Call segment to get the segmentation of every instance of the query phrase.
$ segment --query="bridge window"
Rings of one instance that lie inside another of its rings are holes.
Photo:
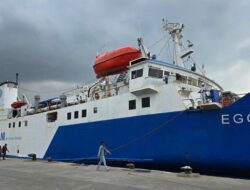
[[[57,119],[57,112],[51,112],[53,113],[48,113],[47,116],[47,122],[55,122]]]
[[[179,74],[177,72],[176,75],[176,80],[181,81],[179,82],[186,83],[187,81],[187,77]]]
[[[9,123],[9,128],[11,128],[11,123]]]
[[[28,121],[26,119],[24,122],[24,126],[28,127],[26,126],[28,126]]]
[[[156,78],[163,78],[163,70],[162,70],[158,68],[154,68],[150,67],[149,70],[148,76]]]
[[[204,84],[205,82],[201,79],[199,77],[198,82],[198,87],[201,87],[203,82]]]
[[[19,121],[18,126],[19,127],[21,127],[21,121]]]
[[[79,113],[80,112],[76,111],[74,113],[74,117],[76,120],[79,116]]]
[[[138,69],[140,70],[135,70],[131,72],[131,79],[135,79],[143,76],[143,69]]]
[[[150,97],[144,97],[146,98],[142,98],[142,108],[150,107]]]
[[[136,100],[130,100],[129,103],[129,110],[137,109],[136,108]]]
[[[197,79],[191,78],[193,77],[188,77],[188,84],[193,86],[197,86]]]
[[[67,120],[71,120],[71,112],[68,112],[67,115]]]
[[[87,115],[87,110],[85,109],[83,110],[82,111],[82,117],[86,117]]]
[[[93,113],[96,114],[97,112],[97,107],[94,107],[93,109]]]
[[[164,75],[167,76],[171,75],[170,74],[170,72],[168,71],[164,71]]]
[[[12,126],[13,126],[14,129],[15,127],[15,123],[14,121]]]

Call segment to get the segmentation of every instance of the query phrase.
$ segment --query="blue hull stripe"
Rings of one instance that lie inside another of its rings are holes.
[[[248,122],[247,117],[250,112],[250,106],[244,106],[249,104],[250,98],[249,94],[237,102],[233,105],[221,110],[214,110],[206,111],[202,110],[166,113],[117,119],[88,123],[64,126],[59,127],[44,157],[44,158],[51,157],[57,160],[82,160],[88,163],[88,158],[97,159],[96,157],[99,144],[103,140],[107,142],[107,147],[112,151],[112,155],[106,158],[110,160],[128,160],[136,162],[146,160],[154,164],[161,164],[165,166],[172,165],[182,166],[184,164],[189,164],[207,168],[208,167],[225,169],[232,168],[237,168],[237,170],[250,170],[250,122]],[[240,113],[245,120],[240,124],[236,124],[232,116]],[[229,124],[222,126],[222,114],[228,115],[228,120]]]

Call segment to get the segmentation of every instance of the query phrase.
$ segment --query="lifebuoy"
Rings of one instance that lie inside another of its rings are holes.
[[[222,102],[223,106],[227,106],[233,103],[232,99],[231,99],[228,97],[224,97]]]
[[[97,101],[100,97],[98,93],[95,93],[95,98]]]

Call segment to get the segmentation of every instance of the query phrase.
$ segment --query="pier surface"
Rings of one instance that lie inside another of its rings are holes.
[[[12,190],[16,189],[21,190],[25,190],[29,189],[36,190],[58,190],[83,190],[87,189],[114,190],[139,190],[143,189],[166,190],[199,190],[203,189],[214,190],[234,189],[241,190],[250,190],[250,180],[218,177],[206,176],[202,175],[198,176],[187,177],[181,176],[176,173],[158,171],[132,170],[121,168],[110,168],[110,171],[106,172],[103,168],[99,171],[96,171],[96,166],[91,165],[89,166],[58,162],[37,161],[13,159],[9,159],[5,160],[0,160],[0,190]]]

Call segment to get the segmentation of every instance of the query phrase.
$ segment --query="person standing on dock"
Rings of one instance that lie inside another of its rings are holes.
[[[7,149],[7,144],[6,144],[2,147],[3,159],[4,161],[5,159],[7,150],[9,153],[8,147]]]
[[[106,171],[110,171],[109,170],[106,164],[106,160],[105,157],[106,153],[111,154],[111,152],[106,148],[105,143],[103,140],[100,144],[98,152],[99,162],[97,168],[98,171],[102,162],[105,167]]]

